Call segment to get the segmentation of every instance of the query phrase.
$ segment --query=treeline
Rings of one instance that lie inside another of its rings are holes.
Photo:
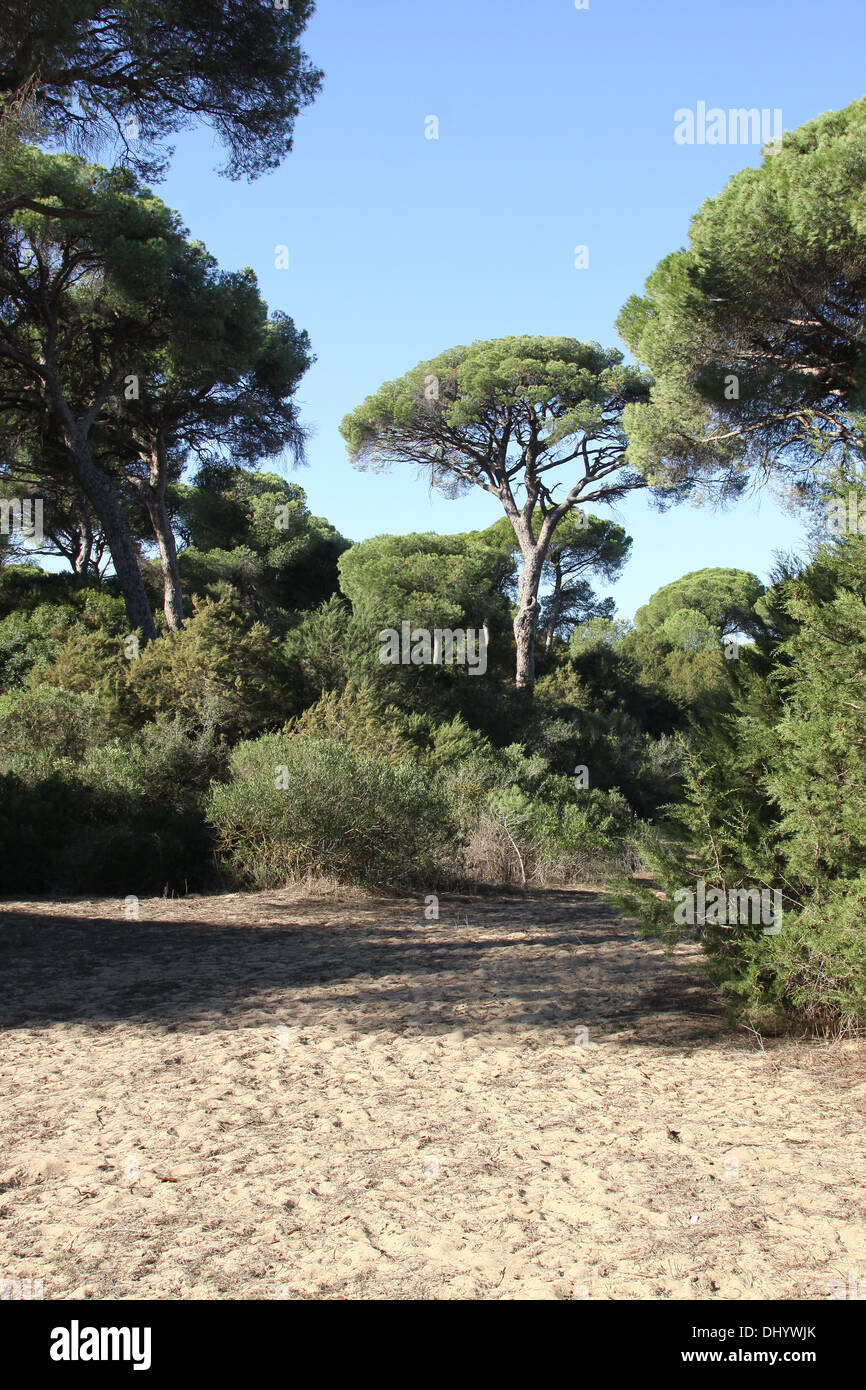
[[[513,623],[519,559],[499,524],[480,534],[384,536],[352,546],[306,508],[302,490],[273,475],[226,471],[203,488],[187,484],[177,503],[185,543],[178,560],[193,608],[182,629],[130,652],[123,601],[113,580],[54,574],[21,564],[0,567],[0,711],[2,715],[2,876],[8,892],[177,892],[228,881],[267,887],[317,872],[383,886],[560,882],[598,875],[609,859],[630,862],[626,839],[677,787],[680,760],[671,734],[724,680],[723,634],[745,619],[742,605],[761,585],[736,571],[708,571],[661,591],[631,630],[611,618],[584,578],[573,578],[568,640],[556,633],[541,655],[535,696],[515,690]],[[481,679],[466,664],[382,663],[381,632],[410,613],[413,629],[428,623],[489,632],[489,664]],[[594,517],[551,562],[586,574],[622,561],[630,543],[620,528]],[[288,508],[290,535],[275,554],[271,522],[256,526],[263,509]],[[304,596],[304,608],[288,608],[286,595]],[[671,634],[671,609],[686,626]],[[157,590],[157,566],[144,580]]]

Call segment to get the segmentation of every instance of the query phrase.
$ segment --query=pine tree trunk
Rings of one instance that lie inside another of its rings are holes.
[[[176,544],[165,503],[165,481],[163,477],[161,484],[144,487],[144,498],[158,545],[164,588],[164,610],[169,630],[182,629],[184,617],[181,579],[177,556]]]
[[[542,558],[536,549],[526,560],[518,584],[518,611],[513,624],[517,652],[516,673],[516,688],[532,691],[535,681],[535,649],[538,608],[537,594],[541,576]]]
[[[551,596],[549,618],[546,629],[545,640],[545,650],[548,654],[551,651],[555,629],[559,619],[561,604],[562,575],[560,566],[557,561],[555,568],[554,590]]]
[[[79,435],[71,441],[68,457],[70,471],[90,501],[99,520],[109,547],[118,581],[123,595],[131,629],[140,630],[145,642],[156,637],[156,629],[138,562],[138,558],[110,480],[93,464],[86,440]]]
[[[74,558],[74,570],[76,575],[86,577],[90,574],[94,537],[91,523],[85,506],[81,505],[76,507],[78,516],[79,546]]]

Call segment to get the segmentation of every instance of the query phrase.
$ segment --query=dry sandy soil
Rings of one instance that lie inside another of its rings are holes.
[[[439,922],[425,922],[423,900],[286,892],[140,902],[140,921],[125,920],[119,901],[5,903],[0,914],[0,986],[3,992],[0,1278],[41,1278],[46,1299],[479,1298],[770,1298],[866,1296],[863,1127],[866,1055],[861,1045],[766,1041],[729,1029],[691,954],[673,962],[633,937],[592,892],[574,890],[490,898],[442,898]]]

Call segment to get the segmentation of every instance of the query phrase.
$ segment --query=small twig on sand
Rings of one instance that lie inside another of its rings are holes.
[[[751,1032],[757,1040],[761,1051],[765,1052],[764,1041],[761,1034],[757,1031],[753,1025],[749,1022],[743,1026]]]
[[[527,884],[524,863],[518,847],[513,838],[508,827],[507,819],[503,817],[502,823],[506,833],[515,851],[519,863],[522,881],[522,886],[525,890]]]

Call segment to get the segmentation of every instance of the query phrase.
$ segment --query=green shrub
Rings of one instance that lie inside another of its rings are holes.
[[[40,686],[31,690],[19,690],[0,697],[0,722],[4,733],[0,744],[0,772],[16,774],[27,784],[64,770],[74,771],[91,749],[107,742],[113,734],[112,708],[95,693],[77,693],[49,686]]]
[[[213,876],[213,840],[202,810],[203,798],[213,779],[225,774],[228,752],[211,731],[191,733],[179,719],[157,721],[128,739],[111,739],[97,697],[44,687],[4,699],[15,707],[5,725],[11,736],[5,742],[0,789],[0,864],[4,892],[36,893],[112,892],[141,894],[204,887]]]
[[[399,763],[410,757],[414,749],[403,731],[403,717],[393,706],[383,706],[368,684],[349,684],[344,690],[327,692],[297,719],[289,722],[284,731],[294,737],[328,739],[348,744],[357,750],[370,752],[390,763]]]
[[[862,793],[866,713],[862,695],[866,666],[866,538],[856,534],[823,551],[805,572],[783,582],[767,600],[785,611],[787,633],[770,649],[743,649],[730,672],[731,696],[714,720],[694,729],[684,748],[684,797],[669,809],[663,840],[645,831],[639,851],[654,877],[653,887],[619,883],[615,899],[637,918],[643,931],[672,944],[686,934],[700,939],[711,972],[737,1016],[763,1028],[803,1028],[823,1034],[866,1031],[866,936],[862,916],[866,897],[866,821]],[[675,894],[693,890],[703,880],[705,895],[714,888],[726,896],[752,887],[780,893],[783,911],[780,931],[767,933],[752,921],[676,923]]]
[[[394,887],[437,884],[446,876],[458,850],[459,836],[439,782],[410,761],[395,764],[335,740],[279,734],[240,744],[231,755],[232,781],[212,788],[207,812],[224,866],[237,881],[260,887],[278,886],[314,874],[330,875],[341,881]]]
[[[542,758],[550,771],[569,777],[578,765],[588,768],[590,787],[607,791],[619,790],[642,815],[652,815],[660,805],[670,801],[679,785],[679,747],[673,738],[665,735],[655,738],[643,730],[634,717],[619,709],[583,710],[570,711],[570,717],[554,717],[540,712],[526,732],[526,746]]]
[[[12,612],[0,620],[0,687],[7,691],[25,683],[33,667],[48,665],[55,659],[67,641],[71,616],[69,608],[58,605],[44,604],[30,611],[24,610]]]
[[[176,717],[162,717],[144,726],[134,737],[90,748],[80,772],[80,780],[96,795],[117,800],[134,809],[151,808],[179,812],[197,807],[213,780],[226,776],[228,764],[228,748],[211,729],[199,730]]]
[[[35,602],[35,594],[21,593],[21,605],[0,619],[0,687],[9,690],[18,686],[45,683],[73,690],[111,689],[115,694],[124,677],[121,636],[127,631],[123,602],[110,594],[89,587],[62,591],[63,602]],[[22,586],[14,585],[10,587],[14,593]]]
[[[350,684],[343,690],[329,692],[288,725],[286,731],[298,736],[328,738],[347,743],[358,750],[374,753],[394,764],[412,758],[430,770],[438,771],[477,757],[493,756],[493,749],[483,735],[469,728],[458,714],[448,721],[438,720],[429,713],[406,713],[395,706],[384,702],[368,683]]]
[[[97,592],[78,577],[68,572],[62,573],[49,572],[34,564],[2,563],[0,567],[0,618],[22,611],[30,611],[40,606],[49,605],[75,606],[80,604],[85,593]]]
[[[98,818],[78,824],[55,859],[51,891],[67,893],[106,893],[120,896],[178,894],[212,887],[215,878],[212,837],[202,813],[192,808],[165,815],[154,810],[132,815],[122,802],[112,818],[104,801],[97,803]]]
[[[636,828],[634,815],[624,798],[618,792],[587,788],[576,790],[569,779],[547,776],[536,796],[529,796],[517,786],[492,789],[469,840],[468,863],[485,880],[539,886],[603,880],[611,865],[621,862]]]
[[[372,669],[372,656],[365,652],[362,659],[353,647],[352,636],[355,628],[348,605],[335,594],[313,612],[304,615],[300,623],[287,635],[283,644],[284,657],[290,669],[298,674],[298,681],[304,704],[311,704],[326,692],[340,690],[352,679],[360,679],[367,668]]]
[[[176,712],[201,729],[212,728],[230,741],[253,736],[266,728],[281,724],[298,706],[287,685],[287,672],[279,645],[262,624],[251,622],[235,610],[228,596],[216,601],[202,600],[180,631],[163,634],[144,648],[138,659],[128,663],[129,692],[143,721]]]

